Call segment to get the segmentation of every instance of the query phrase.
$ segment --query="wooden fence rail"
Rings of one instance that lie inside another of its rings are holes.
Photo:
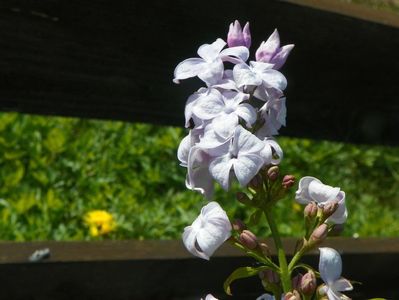
[[[258,0],[249,2],[225,0],[213,1],[154,0],[150,2],[131,0],[106,1],[56,0],[3,0],[0,4],[0,103],[0,109],[33,113],[126,120],[182,126],[184,101],[199,85],[198,81],[190,80],[177,87],[172,84],[173,70],[177,63],[186,58],[194,56],[198,45],[212,42],[218,37],[225,38],[228,24],[236,19],[251,21],[254,48],[277,27],[284,43],[295,43],[296,47],[283,71],[288,77],[288,127],[281,132],[286,135],[339,140],[349,142],[398,144],[399,110],[399,62],[395,49],[399,49],[399,16],[388,12],[381,12],[334,0],[296,0],[286,1]]]
[[[180,241],[104,241],[100,242],[44,242],[22,243],[0,243],[0,281],[2,285],[0,291],[0,299],[30,299],[34,300],[51,299],[106,299],[112,300],[151,299],[199,299],[209,292],[226,299],[222,289],[222,282],[236,267],[250,265],[255,262],[228,245],[224,246],[208,261],[192,257],[184,248]],[[399,239],[358,239],[334,238],[326,241],[322,246],[332,246],[340,251],[343,259],[343,276],[361,282],[361,285],[355,285],[355,291],[350,295],[355,299],[366,299],[374,297],[384,297],[388,299],[399,299],[399,290],[397,286],[399,275]],[[262,293],[262,288],[257,278],[239,281],[231,286],[236,299],[254,299]],[[50,248],[51,257],[41,262],[29,262],[29,257],[36,249]],[[289,255],[292,255],[296,239],[284,239],[284,246]],[[314,252],[303,259],[307,263],[317,266],[319,256]],[[272,241],[266,240],[271,246]]]

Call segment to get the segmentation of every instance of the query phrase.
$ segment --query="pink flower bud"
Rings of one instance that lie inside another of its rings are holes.
[[[235,231],[239,231],[240,232],[246,229],[247,228],[245,224],[242,220],[238,219],[237,219],[233,221],[232,226]]]
[[[295,177],[292,175],[285,175],[283,179],[282,184],[283,188],[286,189],[291,188],[295,183]]]
[[[268,257],[272,255],[271,254],[269,246],[265,243],[264,244],[263,242],[259,244],[259,246],[264,256]]]
[[[318,209],[317,204],[314,202],[310,202],[305,206],[304,213],[305,218],[307,218],[311,219],[315,217],[316,217]]]
[[[326,219],[332,215],[338,208],[339,206],[338,201],[331,201],[329,202],[328,202],[324,205],[322,210],[323,214],[323,217]]]
[[[262,188],[263,182],[262,177],[258,174],[256,175],[255,175],[253,179],[249,182],[248,187],[249,187],[255,190],[258,190]]]
[[[260,275],[260,277],[262,280],[266,280],[268,283],[273,284],[278,284],[280,281],[279,275],[275,272],[271,270],[264,270],[266,271],[262,271],[262,275]]]
[[[274,166],[270,167],[267,171],[267,177],[268,177],[270,181],[276,181],[278,177],[279,173],[279,167],[277,166]]]
[[[284,300],[301,300],[301,297],[298,291],[294,290],[295,291],[289,292],[284,296]]]
[[[328,231],[328,225],[324,223],[323,223],[314,230],[310,237],[310,240],[314,246],[315,245],[320,243],[327,237]]]
[[[249,28],[249,24],[248,21],[242,30],[240,23],[236,20],[235,22],[230,24],[229,29],[229,31],[227,37],[227,41],[228,47],[244,46],[248,48],[250,47],[251,43],[251,36]]]
[[[299,291],[305,295],[313,295],[314,291],[315,292],[317,284],[316,279],[315,273],[313,271],[309,270],[302,278],[300,284]]]
[[[293,289],[299,289],[303,275],[302,274],[298,274],[292,278],[292,285]]]
[[[252,250],[256,248],[258,245],[257,237],[250,231],[248,230],[243,230],[241,234],[240,235],[240,240],[241,244],[248,248]]]

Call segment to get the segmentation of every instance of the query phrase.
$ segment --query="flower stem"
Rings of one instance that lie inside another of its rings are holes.
[[[270,209],[267,208],[263,210],[267,220],[272,233],[273,239],[277,250],[278,258],[280,269],[280,275],[284,294],[292,290],[290,274],[288,267],[284,249],[283,249],[281,240],[277,227],[272,215]]]

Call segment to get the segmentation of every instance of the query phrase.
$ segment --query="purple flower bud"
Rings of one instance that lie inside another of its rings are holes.
[[[245,224],[242,220],[238,219],[237,219],[233,221],[232,226],[235,231],[239,231],[240,232],[246,229],[247,228]]]
[[[280,38],[277,29],[270,35],[270,36],[266,42],[262,42],[260,46],[257,50],[255,55],[257,61],[274,64],[273,69],[278,70],[283,66],[290,52],[294,46],[293,44],[287,45],[280,47]]]
[[[249,187],[257,191],[261,189],[262,187],[263,182],[262,177],[258,174],[249,182],[248,187]]]
[[[285,175],[283,179],[282,184],[283,188],[287,189],[292,187],[295,183],[295,177],[292,175]]]
[[[257,237],[250,231],[248,230],[243,230],[241,234],[240,235],[240,241],[242,244],[243,245],[249,249],[254,250],[258,245]]]
[[[327,237],[328,231],[328,225],[324,223],[322,224],[314,230],[310,237],[310,242],[313,244],[311,245],[316,245],[320,243]]]
[[[316,217],[318,209],[317,204],[314,202],[310,202],[305,206],[304,213],[305,218],[314,219],[312,218]]]
[[[294,290],[294,291],[286,293],[284,297],[284,300],[301,300],[301,297],[298,291]]]
[[[316,279],[315,273],[313,271],[309,270],[302,278],[300,283],[299,290],[299,291],[305,295],[313,295],[314,291],[315,292],[317,284]]]
[[[325,218],[326,219],[332,215],[338,208],[339,206],[338,201],[330,201],[332,202],[328,202],[323,206],[322,210],[324,219]]]
[[[267,171],[267,177],[268,177],[270,181],[276,181],[278,177],[279,173],[279,167],[277,166],[274,166],[270,167]]]
[[[263,242],[259,244],[259,248],[260,248],[264,256],[269,257],[271,256],[271,254],[269,246],[265,243],[263,243]]]
[[[240,23],[236,20],[235,22],[230,24],[229,29],[229,31],[227,37],[227,41],[228,47],[244,46],[248,48],[250,47],[251,43],[251,36],[249,28],[249,24],[248,21],[242,30]]]
[[[300,274],[298,274],[292,278],[292,285],[293,289],[299,289],[302,279],[303,275],[299,273]]]
[[[237,200],[243,204],[245,204],[246,205],[251,203],[251,201],[247,195],[245,193],[241,192],[237,192],[236,195]]]

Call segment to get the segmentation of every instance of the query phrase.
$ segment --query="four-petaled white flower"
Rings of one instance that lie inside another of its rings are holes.
[[[255,89],[254,95],[261,100],[265,101],[282,96],[282,91],[287,87],[287,81],[283,74],[278,71],[273,69],[273,64],[251,61],[249,65],[243,63],[235,65],[233,69],[233,76],[238,88],[246,90],[251,90]]]
[[[275,29],[266,42],[262,42],[260,46],[256,52],[256,60],[262,62],[274,64],[273,68],[277,70],[281,68],[284,64],[289,54],[294,46],[293,44],[287,45],[280,47],[280,38],[277,29]]]
[[[342,261],[340,256],[338,252],[331,248],[325,247],[323,248],[319,248],[320,252],[319,269],[320,275],[325,284],[325,285],[321,287],[320,292],[328,297],[329,300],[342,300],[351,299],[346,296],[340,292],[353,290],[352,284],[345,278],[341,277],[342,267]]]
[[[264,104],[259,111],[262,118],[263,118],[264,122],[263,126],[255,133],[259,137],[268,137],[272,136],[277,135],[279,130],[282,126],[286,126],[286,97],[281,98],[271,99]]]
[[[345,192],[341,191],[339,187],[333,187],[323,184],[319,179],[309,176],[301,178],[298,189],[296,192],[296,201],[302,204],[307,204],[311,202],[316,202],[318,206],[323,206],[330,202],[338,202],[338,208],[326,221],[336,224],[343,224],[346,220],[348,215],[345,203]]]
[[[265,144],[255,136],[241,126],[237,126],[234,133],[233,139],[220,147],[220,155],[212,160],[209,167],[210,172],[214,178],[225,190],[229,189],[231,178],[231,171],[234,170],[234,173],[241,186],[246,186],[249,182],[258,172],[265,162],[260,152],[265,148]]]
[[[180,80],[197,76],[209,86],[215,84],[223,78],[224,68],[223,62],[226,61],[233,63],[243,63],[248,59],[249,53],[248,49],[243,46],[228,48],[221,50],[226,46],[226,42],[219,38],[211,44],[205,44],[199,47],[197,53],[202,58],[190,58],[183,61],[177,65],[174,71],[174,77],[173,81],[178,84]]]
[[[226,213],[217,202],[211,202],[203,207],[200,214],[192,224],[184,229],[183,238],[184,245],[190,253],[201,258],[208,260],[215,250],[223,244],[231,235],[232,227]]]

